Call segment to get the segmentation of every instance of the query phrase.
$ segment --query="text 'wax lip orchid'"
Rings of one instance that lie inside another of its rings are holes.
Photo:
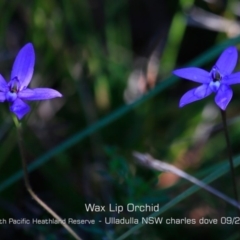
[[[212,93],[216,93],[215,100],[216,104],[221,108],[219,109],[225,110],[231,99],[233,94],[232,90],[229,85],[240,83],[240,72],[231,74],[237,64],[238,52],[235,47],[231,46],[223,52],[210,72],[204,70],[199,68],[193,67],[186,68],[174,70],[173,73],[179,77],[187,79],[195,82],[202,83],[202,85],[189,91],[184,94],[180,100],[179,106],[182,107],[187,104],[204,98],[208,96]]]
[[[32,78],[33,73],[34,69],[35,57],[34,49],[32,44],[28,43],[20,50],[14,62],[11,74],[11,80],[7,83],[5,79],[0,74],[0,102],[6,101],[10,102],[10,111],[12,112],[20,119],[26,114],[30,111],[30,106],[23,101],[45,100],[54,98],[58,97],[62,97],[62,94],[57,91],[53,89],[47,88],[37,88],[33,89],[27,88]]]

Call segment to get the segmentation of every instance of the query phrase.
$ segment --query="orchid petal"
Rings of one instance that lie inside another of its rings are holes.
[[[21,99],[28,100],[44,100],[51,99],[57,97],[62,97],[62,94],[57,91],[53,89],[47,88],[37,88],[33,89],[26,89],[21,91],[18,95]]]
[[[2,92],[0,92],[0,102],[4,102],[6,99],[6,93]]]
[[[20,121],[22,117],[30,111],[30,109],[29,105],[28,105],[21,100],[22,99],[17,98],[10,107],[10,111],[14,113],[18,118]]]
[[[8,87],[7,83],[4,78],[3,78],[1,74],[0,75],[0,91],[4,92],[7,91]]]
[[[230,101],[232,97],[233,93],[232,89],[227,85],[225,84],[221,84],[217,93],[215,99],[216,104],[223,110],[225,110]]]
[[[206,86],[201,86],[197,88],[195,88],[185,93],[180,100],[179,107],[181,107],[185,106],[185,105],[195,101],[202,100],[200,99],[204,98],[210,94],[212,92],[209,87],[207,90]],[[204,89],[205,87],[205,91]]]
[[[208,96],[212,93],[212,91],[208,84],[204,84],[200,86],[195,89],[194,94],[196,96],[200,99],[204,98]]]
[[[11,74],[11,80],[15,78],[16,78],[20,81],[21,85],[21,90],[25,87],[27,87],[31,80],[33,74],[35,59],[35,55],[33,45],[30,43],[28,43],[20,50],[14,62]]]
[[[28,88],[24,89],[18,93],[18,97],[24,100],[28,100],[28,98],[34,96],[34,91],[31,89]]]
[[[186,68],[174,70],[173,73],[174,74],[178,76],[178,77],[185,78],[185,79],[200,83],[208,83],[212,80],[211,79],[209,72],[206,71],[202,69],[194,67],[189,67],[191,68]]]
[[[215,65],[218,69],[220,73],[224,76],[231,74],[235,67],[237,62],[238,55],[238,51],[236,47],[232,46],[228,48],[220,55],[220,56]]]
[[[229,85],[237,84],[240,83],[240,72],[238,72],[233,74],[232,74],[224,78],[223,77],[222,83]]]

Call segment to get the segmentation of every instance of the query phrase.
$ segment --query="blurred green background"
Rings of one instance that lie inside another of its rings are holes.
[[[131,228],[131,225],[122,225],[106,224],[98,222],[106,217],[147,217],[150,212],[124,212],[119,214],[108,212],[102,213],[86,212],[84,203],[96,203],[100,205],[155,204],[163,206],[189,188],[191,184],[168,173],[160,173],[138,166],[131,155],[134,150],[149,153],[155,157],[170,163],[200,178],[204,177],[216,170],[219,164],[227,160],[227,152],[221,122],[221,116],[212,96],[179,109],[178,105],[181,95],[198,84],[171,77],[173,69],[185,65],[200,56],[195,62],[209,71],[222,50],[231,43],[238,47],[240,30],[240,8],[239,1],[218,0],[214,1],[192,0],[121,0],[117,1],[103,0],[66,0],[54,1],[39,0],[25,1],[0,1],[0,73],[8,80],[14,59],[20,48],[27,42],[33,42],[36,55],[35,73],[30,87],[48,87],[56,89],[62,93],[64,97],[60,99],[31,103],[32,111],[23,120],[24,136],[24,145],[28,163],[33,167],[29,177],[34,191],[63,218],[86,219],[96,219],[97,225],[71,225],[83,239],[115,239]],[[33,201],[25,189],[20,173],[21,161],[17,141],[16,132],[6,103],[2,103],[0,111],[0,192],[0,219],[30,219],[34,218],[43,219],[52,218]],[[160,224],[162,225],[146,225],[133,233],[126,239],[156,239],[167,240],[176,239],[176,234],[179,239],[238,239],[238,226],[221,224],[213,225]],[[236,209],[201,189],[180,203],[173,206],[160,216],[166,218],[192,218],[190,219],[232,217],[237,215]],[[60,225],[4,225],[0,225],[0,239],[72,239]],[[240,86],[234,85],[234,96],[227,110],[230,136],[234,155],[239,155],[240,111]],[[213,186],[233,198],[230,174],[214,181]],[[240,171],[236,168],[238,187]],[[240,69],[239,64],[235,71]]]

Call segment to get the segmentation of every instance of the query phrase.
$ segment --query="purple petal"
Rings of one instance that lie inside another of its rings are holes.
[[[4,92],[7,91],[8,87],[7,83],[4,78],[3,78],[1,74],[0,75],[0,91]]]
[[[28,100],[29,97],[33,97],[34,95],[34,91],[31,89],[27,88],[23,90],[18,93],[18,97],[24,100]]]
[[[204,98],[210,95],[212,92],[211,87],[210,89],[209,84],[204,84],[200,86],[195,89],[194,94],[196,96],[200,99]]]
[[[191,68],[186,68],[174,70],[173,73],[174,74],[178,76],[178,77],[185,78],[185,79],[200,83],[208,83],[212,80],[211,79],[210,73],[202,69],[194,67],[189,67]]]
[[[233,94],[232,89],[228,86],[224,84],[221,84],[217,93],[215,99],[216,104],[223,110],[225,110],[231,99]]]
[[[180,100],[179,107],[181,107],[185,106],[185,105],[195,101],[200,100],[203,98],[207,97],[212,92],[208,86],[204,85],[201,86],[193,89],[185,93]]]
[[[30,43],[28,43],[20,50],[14,62],[11,74],[11,80],[16,77],[19,80],[21,84],[21,88],[20,90],[24,88],[25,87],[27,87],[31,80],[33,73],[34,70],[35,56],[33,45]]]
[[[21,118],[30,111],[30,107],[20,99],[18,98],[17,98],[10,107],[10,111],[14,113],[18,118],[19,120],[23,119]]]
[[[221,74],[225,76],[231,74],[234,69],[236,65],[238,56],[238,52],[236,47],[230,46],[232,47],[227,48],[220,56],[215,65],[217,67]]]
[[[239,72],[226,76],[224,79],[223,77],[222,83],[229,85],[237,84],[240,83],[240,72]]]
[[[4,102],[6,99],[6,93],[2,92],[0,92],[0,102]]]
[[[18,95],[21,99],[28,100],[45,100],[54,98],[58,97],[62,97],[62,94],[57,91],[53,89],[47,88],[38,88],[34,89],[26,89],[20,92]]]

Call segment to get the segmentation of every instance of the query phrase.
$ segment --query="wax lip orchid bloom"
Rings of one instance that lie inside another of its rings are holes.
[[[59,92],[53,89],[47,88],[37,88],[33,89],[27,88],[31,80],[34,71],[35,55],[33,45],[30,43],[28,43],[20,50],[14,62],[11,74],[11,80],[7,83],[5,79],[0,74],[0,102],[8,101],[10,104],[10,111],[12,112],[20,119],[26,114],[30,111],[30,106],[23,101],[45,100],[53,98],[63,96]]]
[[[186,68],[174,70],[173,73],[179,77],[196,82],[202,83],[202,85],[189,91],[184,94],[180,100],[179,106],[182,107],[187,104],[204,98],[208,96],[212,93],[216,93],[215,100],[216,104],[221,108],[219,109],[225,110],[231,99],[233,94],[232,90],[229,85],[240,83],[240,72],[231,74],[236,65],[238,56],[238,52],[235,47],[231,46],[223,52],[210,72],[204,70],[199,68],[193,67]]]

